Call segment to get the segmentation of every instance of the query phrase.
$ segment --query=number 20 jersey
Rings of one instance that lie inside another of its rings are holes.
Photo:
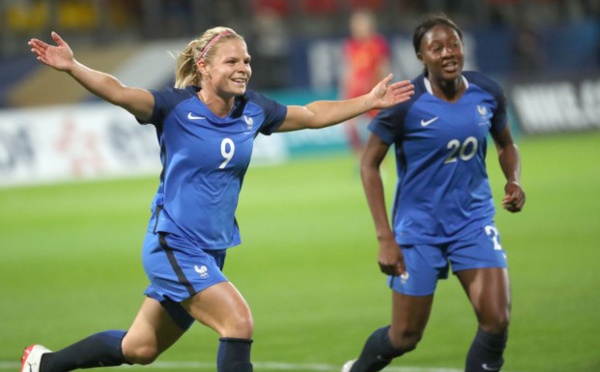
[[[463,72],[463,80],[466,85],[466,90],[456,103],[447,102],[433,95],[429,81],[423,74],[412,81],[415,87],[415,93],[409,101],[381,111],[369,125],[369,130],[390,145],[394,143],[396,159],[397,182],[392,213],[393,227],[397,242],[401,244],[438,244],[455,240],[493,221],[495,211],[485,163],[487,142],[486,138],[490,131],[501,132],[507,124],[505,93],[497,83],[478,72]]]
[[[148,122],[155,125],[161,153],[162,170],[160,184],[152,205],[153,214],[148,227],[154,231],[173,233],[185,238],[202,249],[223,249],[239,244],[241,241],[235,215],[242,183],[250,161],[255,137],[260,133],[269,135],[281,125],[287,113],[287,107],[249,90],[242,96],[236,97],[233,109],[226,117],[218,117],[197,97],[198,87],[188,87],[184,89],[169,88],[161,91],[151,91],[155,99],[154,111]]]

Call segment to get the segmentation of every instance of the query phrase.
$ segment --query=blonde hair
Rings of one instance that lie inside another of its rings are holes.
[[[236,38],[240,40],[244,41],[243,37],[230,28],[220,26],[209,29],[200,36],[189,43],[183,51],[179,53],[177,59],[175,77],[175,88],[183,88],[187,86],[194,85],[201,86],[202,82],[202,77],[196,66],[197,61],[201,59],[209,65],[214,57],[218,48],[214,47],[224,40],[228,40]]]

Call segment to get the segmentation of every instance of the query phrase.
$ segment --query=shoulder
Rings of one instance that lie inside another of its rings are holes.
[[[151,90],[151,92],[154,96],[158,104],[161,104],[170,106],[175,105],[180,102],[184,100],[188,99],[197,95],[197,92],[200,88],[194,86],[190,86],[182,89],[171,87],[167,87],[160,90]]]
[[[260,93],[253,90],[246,90],[246,91],[243,96],[238,96],[238,99],[242,99],[242,100],[259,102],[263,100],[268,100],[268,98],[264,95]]]
[[[386,109],[381,110],[371,123],[368,128],[389,143],[393,142],[394,138],[401,136],[404,131],[405,124],[408,114],[415,105],[418,104],[422,97],[427,91],[424,81],[424,75],[420,75],[410,81],[415,87],[415,92],[409,100]]]
[[[422,96],[428,92],[425,83],[425,76],[422,74],[410,80],[414,87],[414,93],[409,100],[401,103],[390,108],[392,112],[405,114],[412,106],[420,100]]]
[[[158,90],[152,90],[150,91],[154,98],[154,107],[153,112],[148,122],[157,125],[162,125],[171,112],[183,102],[196,96],[199,89],[200,88],[191,86],[183,89],[180,89],[172,87],[168,87]]]
[[[265,109],[270,109],[268,108],[283,106],[283,105],[276,101],[262,94],[252,90],[247,90],[244,95],[236,97],[236,99],[244,103],[252,103],[257,105]]]
[[[183,96],[188,97],[194,95],[196,95],[200,88],[195,86],[189,86],[184,88],[166,87],[162,89],[156,90],[152,90],[153,93],[168,96]]]
[[[244,95],[236,97],[238,107],[243,108],[242,110],[248,110],[255,113],[261,112],[264,116],[264,123],[267,128],[273,126],[272,130],[276,130],[276,126],[281,125],[287,114],[288,107],[262,94],[252,90],[247,90]],[[268,132],[270,130],[266,129],[264,131]]]
[[[467,80],[471,83],[492,94],[495,96],[503,93],[503,89],[497,81],[490,77],[482,73],[475,71],[464,71],[463,74]]]

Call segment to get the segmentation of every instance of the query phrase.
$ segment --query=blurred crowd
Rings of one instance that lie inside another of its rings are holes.
[[[464,29],[479,27],[502,27],[512,29],[516,35],[515,50],[519,70],[527,71],[536,68],[540,63],[536,48],[539,28],[592,19],[600,23],[600,0],[1,0],[0,5],[0,61],[27,54],[26,41],[32,37],[46,37],[51,30],[59,31],[74,46],[83,43],[90,46],[172,39],[191,39],[210,27],[224,25],[231,27],[246,37],[252,50],[255,66],[267,70],[256,74],[266,80],[260,85],[268,87],[281,85],[283,72],[278,73],[286,58],[289,38],[316,37],[343,37],[347,35],[349,15],[357,9],[367,8],[375,14],[380,32],[387,35],[402,32],[410,33],[421,15],[427,12],[445,12]],[[600,40],[597,57],[600,63]]]
[[[316,35],[341,34],[347,31],[347,19],[350,12],[357,8],[368,8],[377,13],[380,31],[387,32],[412,29],[416,19],[427,11],[446,12],[462,26],[489,24],[516,26],[526,23],[532,25],[574,21],[588,17],[598,18],[600,14],[600,0],[125,0],[2,0],[0,4],[1,30],[0,44],[2,55],[19,52],[22,48],[17,48],[11,43],[24,35],[38,34],[50,30],[59,30],[64,34],[71,33],[94,42],[113,42],[117,40],[144,40],[192,37],[215,25],[229,25],[245,35],[268,32]]]

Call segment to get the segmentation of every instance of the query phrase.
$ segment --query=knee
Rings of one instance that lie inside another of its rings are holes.
[[[152,346],[139,346],[135,348],[130,350],[123,350],[124,357],[129,363],[141,365],[148,365],[154,362],[160,354],[157,348]]]
[[[484,320],[480,320],[479,324],[479,328],[487,333],[492,334],[502,334],[507,332],[509,326],[510,320],[510,316],[509,311],[500,312],[493,317],[489,317]]]
[[[422,338],[423,333],[418,331],[402,330],[403,331],[390,332],[390,340],[394,348],[395,348],[403,352],[407,352],[411,351],[415,349]]]
[[[252,338],[253,331],[254,327],[253,318],[249,312],[245,314],[238,314],[232,317],[226,322],[221,333],[221,337],[248,339]]]

